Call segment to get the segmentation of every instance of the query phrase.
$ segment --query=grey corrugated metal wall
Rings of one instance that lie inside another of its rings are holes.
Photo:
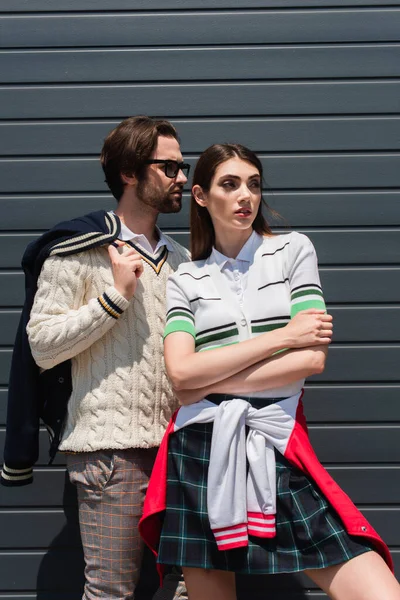
[[[12,343],[24,292],[20,261],[24,246],[56,221],[113,204],[105,188],[97,157],[105,134],[124,116],[141,113],[170,117],[180,130],[185,155],[192,163],[201,150],[214,141],[240,141],[259,152],[265,165],[269,201],[293,227],[309,234],[318,251],[325,294],[336,323],[335,338],[326,372],[309,383],[305,400],[313,442],[322,461],[392,547],[396,564],[400,570],[400,446],[399,442],[400,286],[400,159],[400,1],[386,0],[209,0],[1,0],[0,9],[0,133],[0,446],[4,437],[7,385]],[[61,456],[54,467],[47,468],[45,439],[32,487],[0,490],[0,599],[77,600],[81,583],[81,559],[73,495],[66,484]],[[250,592],[253,598],[324,598],[305,578],[260,579]],[[187,243],[188,204],[179,216],[161,218],[161,225]],[[287,588],[291,593],[274,592],[275,588]]]

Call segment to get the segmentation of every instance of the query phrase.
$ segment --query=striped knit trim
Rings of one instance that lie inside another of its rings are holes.
[[[192,312],[186,308],[178,307],[174,307],[169,310],[167,314],[166,325],[164,332],[164,338],[171,333],[176,332],[186,332],[190,334],[195,338],[196,338],[195,328],[194,323],[194,316]]]
[[[145,262],[151,266],[158,276],[161,271],[162,267],[165,263],[167,259],[168,255],[168,250],[166,246],[162,246],[158,251],[156,255],[152,256],[145,252],[145,250],[140,246],[130,241],[125,242],[137,251]]]
[[[298,298],[309,295],[313,295],[317,294],[323,297],[322,288],[316,284],[305,284],[292,289],[291,294],[291,299],[292,301]]]
[[[118,223],[114,215],[106,213],[105,217],[109,231],[108,233],[92,232],[68,239],[55,245],[51,250],[50,255],[54,255],[55,254],[60,255],[69,253],[70,254],[85,250],[88,246],[92,247],[95,245],[97,246],[113,237],[117,235],[118,229]]]
[[[33,478],[33,468],[31,467],[23,469],[13,469],[9,467],[4,463],[1,473],[1,477],[5,480],[12,482],[27,480]]]
[[[272,331],[276,329],[284,327],[290,320],[290,316],[279,316],[271,318],[252,320],[251,323],[251,330],[253,334],[260,334],[266,332]]]
[[[272,514],[266,515],[262,513],[252,512],[248,512],[248,534],[258,537],[267,538],[271,538],[275,537],[276,533],[276,517]]]
[[[194,298],[189,300],[189,304],[190,303],[200,300],[207,301],[213,301],[217,300],[219,301],[222,299],[219,297],[215,297],[207,298],[200,296]]]
[[[123,312],[123,310],[109,298],[109,296],[105,292],[101,295],[97,299],[100,305],[105,311],[107,314],[115,319],[119,318]]]
[[[276,254],[276,253],[281,251],[287,246],[290,244],[290,241],[287,241],[282,247],[278,248],[272,252],[263,253],[261,256],[263,257],[266,256],[272,256]]]
[[[173,314],[177,312],[181,313],[181,312],[191,319],[194,323],[194,316],[192,311],[186,307],[176,306],[177,307],[173,307],[167,311],[167,318],[166,316],[167,322],[172,316],[176,316]]]
[[[231,323],[201,331],[197,333],[196,338],[196,349],[224,340],[225,345],[228,339],[233,338],[232,340],[233,342],[238,335],[239,337],[239,332],[235,322]]]
[[[283,280],[268,283],[259,287],[258,290],[259,291],[268,287],[278,285],[282,285],[288,282],[289,280],[290,279],[286,278]]]
[[[195,277],[195,276],[188,272],[181,272],[183,273],[179,273],[180,278],[181,277],[184,276],[189,276],[193,279],[197,281],[198,281],[205,278],[210,278],[210,275],[208,274],[203,275],[199,277]]]
[[[237,548],[248,546],[248,537],[247,524],[245,523],[212,530],[217,544],[218,550],[222,551]]]
[[[291,317],[293,318],[298,312],[312,308],[324,310],[326,309],[321,287],[316,284],[303,284],[305,285],[298,286],[291,291]]]

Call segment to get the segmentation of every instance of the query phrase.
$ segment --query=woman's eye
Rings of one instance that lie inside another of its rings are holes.
[[[234,182],[230,181],[227,181],[222,184],[224,188],[232,189],[236,187],[235,186]]]
[[[249,185],[254,189],[260,189],[261,185],[260,187],[260,182],[256,181],[253,182]]]

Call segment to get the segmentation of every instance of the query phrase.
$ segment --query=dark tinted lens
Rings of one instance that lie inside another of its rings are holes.
[[[187,177],[188,177],[190,169],[190,165],[187,163],[182,163],[181,168],[186,178]]]
[[[165,172],[166,176],[170,178],[174,178],[177,174],[179,169],[178,163],[174,161],[166,161],[165,166]]]
[[[167,177],[171,178],[175,178],[177,175],[179,170],[181,169],[187,178],[190,170],[190,165],[187,163],[178,163],[175,161],[166,161],[165,164],[165,173]]]

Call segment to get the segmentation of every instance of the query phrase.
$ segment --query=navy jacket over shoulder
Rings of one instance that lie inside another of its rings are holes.
[[[107,244],[116,239],[120,233],[120,220],[114,215],[101,210],[76,219],[60,223],[33,242],[27,247],[22,260],[22,265],[25,275],[25,300],[17,332],[12,359],[9,386],[6,436],[3,469],[1,473],[0,482],[4,485],[23,485],[33,482],[33,466],[38,459],[40,418],[44,423],[50,435],[50,461],[51,463],[57,450],[69,398],[72,390],[71,373],[71,360],[66,361],[40,374],[40,370],[33,359],[26,331],[41,269],[45,260],[51,255],[66,256]]]

